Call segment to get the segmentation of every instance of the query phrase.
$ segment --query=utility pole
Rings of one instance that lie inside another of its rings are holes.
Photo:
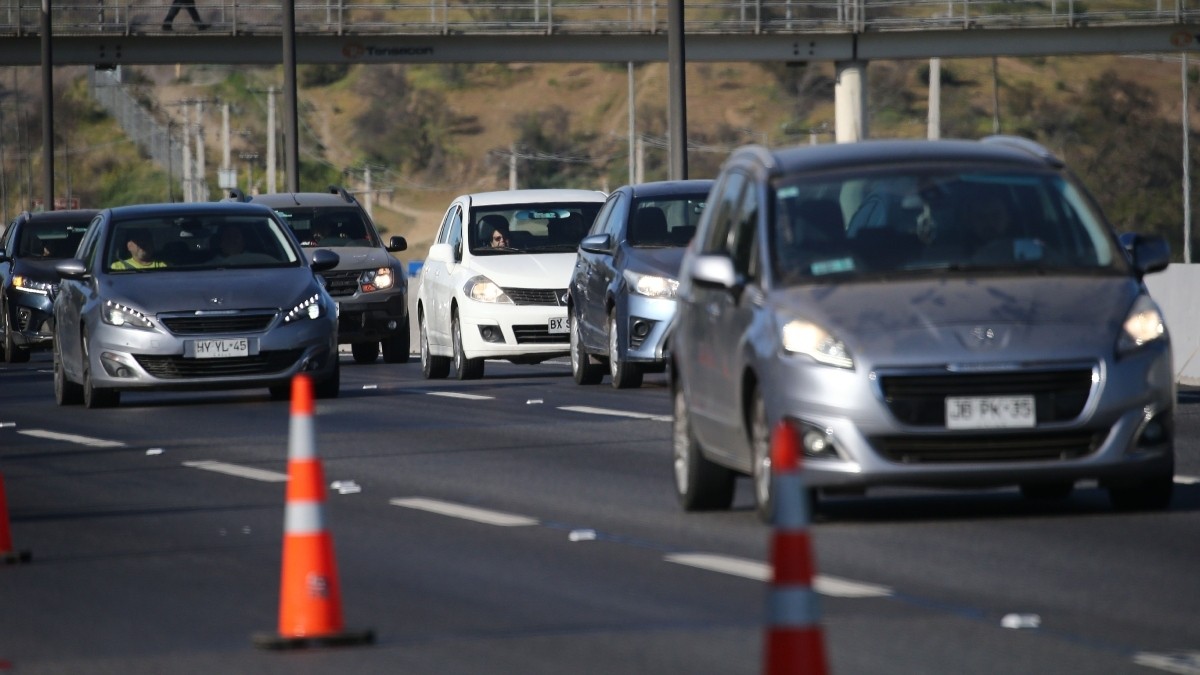
[[[929,64],[928,120],[927,138],[931,140],[940,139],[940,91],[941,69],[940,58],[932,57]]]
[[[684,37],[684,21],[683,0],[668,0],[668,33],[669,145],[669,178],[673,180],[684,180],[688,178],[687,163],[686,72]]]
[[[364,184],[365,202],[364,206],[368,216],[373,217],[373,198],[372,183],[371,168],[368,163],[364,168]]]
[[[208,187],[206,181],[206,156],[204,138],[203,113],[204,100],[196,100],[194,110],[195,116],[194,129],[196,149],[196,164],[194,196],[196,201],[209,201]]]
[[[509,189],[513,190],[517,189],[517,155],[515,143],[510,144],[509,163]]]
[[[635,136],[636,127],[635,122],[635,95],[634,66],[631,60],[627,65],[628,93],[628,151],[629,155],[628,168],[629,180],[631,184],[635,182],[636,165],[635,148],[636,141]],[[638,9],[639,15],[641,9],[640,4]]]
[[[43,188],[44,210],[51,211],[54,207],[54,145],[53,122],[53,73],[51,13],[50,0],[41,0],[41,56],[43,112],[42,116],[43,138]]]
[[[268,90],[268,116],[266,180],[265,193],[276,193],[276,140],[275,89],[272,85]]]

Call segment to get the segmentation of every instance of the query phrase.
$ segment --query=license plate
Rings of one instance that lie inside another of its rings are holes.
[[[557,317],[548,319],[548,325],[547,329],[549,333],[565,333],[569,332],[569,323],[567,317]]]
[[[197,359],[244,357],[249,356],[249,346],[247,338],[238,338],[234,339],[200,339],[192,341],[193,345],[192,356]]]
[[[946,397],[945,402],[945,412],[946,428],[953,429],[1030,428],[1036,426],[1035,400],[1033,396],[997,396],[993,397]]]

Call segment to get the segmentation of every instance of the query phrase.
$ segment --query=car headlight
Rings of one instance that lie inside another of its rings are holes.
[[[792,320],[783,326],[781,334],[781,342],[784,349],[788,352],[807,355],[820,363],[842,368],[853,368],[854,364],[851,354],[843,342],[818,325],[808,321]]]
[[[56,284],[48,282],[37,281],[29,278],[23,275],[16,275],[12,278],[13,288],[20,291],[34,293],[42,295],[50,295],[56,288]]]
[[[634,293],[647,297],[668,299],[675,298],[679,284],[676,279],[665,277],[638,273],[627,270],[622,273],[626,282]]]
[[[468,298],[476,301],[488,303],[501,303],[514,304],[504,290],[485,276],[479,275],[468,280],[464,286],[464,292]]]
[[[102,312],[102,318],[104,322],[114,326],[148,330],[154,330],[154,325],[151,319],[141,312],[130,307],[110,300],[105,302]]]
[[[315,294],[299,303],[286,313],[284,317],[284,322],[288,323],[305,319],[319,319],[323,314],[321,299],[319,294]]]
[[[391,288],[395,282],[394,276],[391,268],[386,267],[382,267],[375,270],[367,270],[361,273],[359,279],[360,288],[364,292],[372,292]]]
[[[1118,341],[1117,348],[1118,353],[1122,354],[1139,348],[1144,345],[1162,338],[1166,332],[1165,322],[1156,303],[1148,295],[1141,295],[1136,300],[1123,324],[1123,330]]]

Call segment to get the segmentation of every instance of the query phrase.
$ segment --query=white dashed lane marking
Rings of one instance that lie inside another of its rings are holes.
[[[460,392],[448,391],[436,391],[432,392],[427,392],[428,395],[471,400],[491,400],[495,398],[491,396],[472,394]]]
[[[79,435],[56,432],[39,429],[18,430],[18,433],[39,438],[68,442],[87,446],[104,448],[125,447],[125,443],[118,441],[114,441]]]
[[[682,553],[663,556],[666,561],[715,572],[722,573],[758,581],[769,582],[772,577],[772,566],[766,563],[743,558],[705,553]],[[823,595],[846,598],[887,597],[893,595],[893,590],[885,586],[843,579],[826,575],[816,575],[813,582],[814,589]]]
[[[204,460],[183,462],[184,466],[265,482],[284,482],[288,481],[288,475],[284,473],[220,462]]]
[[[564,406],[558,408],[561,410],[586,414],[626,417],[636,419],[642,419],[663,422],[670,422],[673,418],[669,415],[659,415],[628,411],[616,410],[586,406]]]
[[[390,500],[390,504],[397,506],[425,511],[486,524],[505,527],[530,526],[539,524],[538,520],[523,516],[447,502],[439,500],[424,498],[396,498]]]

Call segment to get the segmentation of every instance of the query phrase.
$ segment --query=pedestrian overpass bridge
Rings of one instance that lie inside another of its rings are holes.
[[[687,0],[682,7],[687,61],[863,62],[877,59],[1178,52],[1200,47],[1200,0],[989,0]],[[490,3],[466,0],[298,0],[294,3],[296,60],[301,63],[604,62],[667,61],[668,0],[509,0]],[[183,10],[170,31],[163,30],[170,0],[0,0],[0,65],[39,65],[43,1],[49,5],[55,65],[97,65],[194,63],[279,64],[283,4],[278,0],[197,0],[197,8],[207,29],[200,31]]]

